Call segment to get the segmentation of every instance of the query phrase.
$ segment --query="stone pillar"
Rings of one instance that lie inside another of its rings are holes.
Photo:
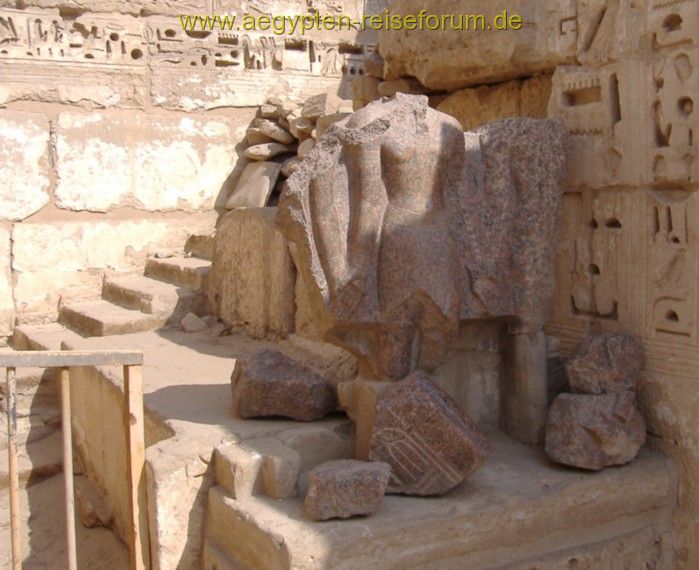
[[[537,331],[512,334],[507,335],[505,339],[504,369],[502,379],[501,399],[503,423],[506,434],[523,443],[534,445],[543,443],[548,403],[547,358],[546,335],[541,329]]]

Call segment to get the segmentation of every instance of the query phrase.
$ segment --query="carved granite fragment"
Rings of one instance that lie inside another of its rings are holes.
[[[376,403],[376,410],[370,444],[369,460],[387,462],[391,467],[392,473],[388,491],[392,493],[427,496],[443,494],[453,489],[479,468],[494,451],[491,445],[475,423],[463,413],[453,400],[445,393],[424,372],[416,372],[407,378],[390,386],[382,392]]]

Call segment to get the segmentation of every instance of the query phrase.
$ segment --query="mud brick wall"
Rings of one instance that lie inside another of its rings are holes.
[[[457,117],[467,129],[508,115],[561,117],[566,121],[572,141],[571,165],[564,198],[564,220],[557,258],[557,297],[547,332],[560,338],[565,355],[570,353],[583,334],[600,331],[630,331],[643,339],[647,360],[640,388],[640,403],[648,423],[651,443],[674,459],[679,478],[675,526],[677,532],[675,550],[678,569],[699,568],[699,204],[696,197],[699,189],[699,2],[695,0],[642,0],[615,2],[600,0],[514,0],[505,7],[523,16],[525,25],[521,31],[485,33],[447,32],[381,33],[378,48],[386,63],[355,84],[355,101],[365,102],[376,94],[407,86],[411,92],[427,92],[436,107]],[[446,0],[434,13],[486,13],[504,7],[481,0]],[[395,0],[391,7],[395,12],[416,13],[421,9],[419,0]],[[410,82],[405,76],[412,76],[421,82]]]
[[[312,32],[297,37],[231,32],[184,33],[177,16],[227,12],[261,14],[343,13],[352,16],[362,13],[364,0],[342,2],[281,0],[234,1],[70,0],[0,0],[0,338],[9,334],[15,322],[54,320],[60,303],[69,299],[98,296],[106,272],[140,272],[149,253],[181,249],[189,234],[210,233],[243,165],[241,141],[260,104],[270,95],[305,97],[328,91],[348,97],[349,78],[362,72],[362,55],[373,48],[371,35],[348,32]]]

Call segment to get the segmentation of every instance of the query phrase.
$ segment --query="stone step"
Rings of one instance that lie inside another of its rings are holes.
[[[211,265],[210,261],[192,257],[175,257],[171,258],[161,259],[150,258],[147,262],[145,270],[145,275],[152,278],[179,286],[188,288],[194,291],[199,292],[206,293],[206,289]]]
[[[164,325],[166,319],[155,315],[151,315],[121,307],[105,300],[99,300],[72,304],[61,307],[59,319],[61,323],[82,334],[89,337],[95,337],[125,334],[154,330]]]
[[[50,324],[28,325],[19,325],[15,328],[10,345],[16,350],[60,350],[62,342],[69,342],[84,338],[60,323],[48,323]]]
[[[108,277],[104,282],[102,295],[104,299],[124,308],[138,311],[166,319],[166,323],[179,323],[187,314],[191,312],[201,316],[206,314],[206,296],[186,288],[143,276]]]
[[[189,254],[194,257],[207,260],[213,260],[214,243],[215,235],[191,235],[188,239],[184,247],[185,253]]]
[[[280,568],[395,568],[414,567],[437,568],[565,568],[572,559],[580,559],[580,567],[609,568],[614,566],[670,568],[672,556],[671,517],[674,493],[674,478],[669,460],[645,448],[631,465],[595,473],[560,468],[547,462],[540,450],[515,443],[497,434],[491,434],[498,450],[488,463],[451,494],[430,499],[404,496],[386,496],[376,515],[313,525],[304,512],[302,493],[296,498],[280,501],[261,495],[234,498],[221,485],[209,489],[204,537],[224,550],[226,557],[245,567]]]

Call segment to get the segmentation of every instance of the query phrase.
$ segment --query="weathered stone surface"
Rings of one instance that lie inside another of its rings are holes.
[[[327,310],[335,321],[326,338],[349,349],[366,362],[378,378],[404,379],[431,350],[442,351],[457,329],[459,320],[505,316],[517,318],[523,329],[538,329],[546,322],[553,289],[553,259],[566,154],[564,125],[559,122],[515,118],[482,128],[466,137],[455,119],[428,108],[426,97],[398,95],[394,100],[375,102],[338,124],[318,142],[315,150],[289,179],[280,201],[278,225],[297,249],[298,265],[319,314]]]
[[[132,115],[116,112],[86,114],[62,113],[56,124],[55,146],[57,175],[56,202],[60,208],[103,212],[118,206],[133,206],[151,211],[172,210],[200,211],[213,209],[217,197],[238,160],[234,142],[243,134],[236,129],[236,120],[180,118],[145,115],[136,121]]]
[[[281,155],[294,153],[297,149],[296,145],[286,145],[279,143],[263,143],[246,148],[244,155],[245,157],[251,160],[262,161]]]
[[[236,209],[223,217],[217,229],[209,291],[210,306],[224,323],[233,326],[242,326],[254,338],[283,337],[294,330],[294,305],[296,274],[289,252],[288,242],[276,228],[274,223],[276,208]]]
[[[317,120],[319,117],[336,113],[340,108],[344,101],[336,95],[330,92],[317,95],[306,100],[302,108],[302,116],[312,120]]]
[[[75,483],[75,497],[78,508],[78,513],[81,523],[86,527],[91,528],[99,526],[108,527],[113,519],[113,511],[107,503],[103,495],[96,485],[87,478],[83,477],[77,477]]]
[[[383,79],[384,75],[384,60],[379,53],[373,52],[364,57],[364,68],[367,75],[374,78]]]
[[[605,334],[588,336],[579,343],[574,353],[565,365],[571,390],[575,393],[600,395],[598,394],[616,393],[635,390],[638,379],[644,360],[643,346],[638,338],[632,335],[622,333],[620,334]]]
[[[301,141],[311,136],[311,133],[315,126],[315,122],[309,118],[301,116],[299,110],[298,116],[294,117],[290,116],[290,131],[295,137]]]
[[[245,142],[251,146],[273,142],[271,138],[264,134],[262,132],[259,128],[252,127],[246,130]]]
[[[293,156],[284,161],[281,166],[281,172],[283,176],[288,178],[290,176],[297,170],[299,165],[301,161],[297,156]]]
[[[429,89],[425,88],[420,82],[414,79],[404,78],[387,81],[383,81],[378,84],[378,92],[380,96],[391,97],[395,96],[398,93],[418,95],[428,93]]]
[[[525,24],[521,29],[493,30],[480,30],[476,21],[464,22],[462,29],[452,29],[449,24],[431,30],[427,28],[401,31],[387,30],[380,32],[379,53],[385,59],[384,76],[389,80],[409,76],[415,77],[424,85],[433,90],[453,90],[478,84],[499,82],[523,76],[530,76],[543,71],[552,71],[558,65],[575,60],[578,36],[581,43],[588,34],[594,38],[595,30],[585,32],[587,27],[584,19],[594,20],[593,9],[586,19],[583,12],[578,19],[574,9],[571,15],[567,0],[557,0],[541,3],[528,0],[515,0],[506,6],[508,13],[520,16]],[[437,4],[431,4],[428,11],[433,16],[483,15],[486,26],[495,24],[494,17],[504,12],[501,5],[475,0],[444,0]],[[417,15],[426,7],[421,0],[397,0],[391,4],[391,14]]]
[[[208,326],[206,322],[193,313],[188,313],[181,322],[181,327],[183,331],[192,333],[193,332],[199,332],[208,328]]]
[[[546,452],[552,460],[567,465],[596,471],[608,466],[625,464],[633,460],[646,440],[646,423],[635,405],[635,396],[632,391],[602,395],[564,394],[557,397],[550,410],[546,433]]]
[[[8,220],[21,220],[38,211],[49,202],[49,121],[42,115],[19,112],[0,111],[0,132],[3,136],[0,140],[0,218]]]
[[[352,89],[353,109],[358,110],[375,100],[379,99],[381,95],[379,91],[379,87],[381,80],[373,77],[363,76],[355,78],[352,82]]]
[[[257,127],[261,133],[278,142],[284,144],[291,144],[295,142],[295,137],[288,131],[274,121],[263,119],[259,119],[255,122]]]
[[[460,122],[464,130],[470,130],[505,118],[520,116],[521,107],[520,98],[521,83],[515,80],[493,86],[483,86],[472,89],[465,89],[452,94],[439,105],[437,109],[454,117]]]
[[[309,486],[304,505],[305,511],[310,518],[317,521],[323,521],[331,519],[345,519],[360,515],[370,515],[378,509],[385,493],[392,469],[388,464],[379,462],[369,463],[353,460],[329,461],[317,467],[309,473]]]
[[[273,162],[262,161],[248,164],[242,174],[238,182],[234,191],[226,203],[225,208],[232,210],[238,208],[257,208],[266,206],[270,196],[279,176],[282,167],[279,163]]]
[[[483,465],[488,456],[493,453],[493,448],[474,422],[465,416],[452,399],[434,384],[426,374],[418,372],[384,390],[377,401],[369,457],[372,461],[384,461],[391,466],[392,474],[388,492],[415,495],[439,495],[450,491]]]
[[[280,416],[302,421],[312,421],[322,418],[337,407],[337,399],[335,387],[315,372],[277,351],[263,350],[250,357],[243,363],[237,363],[232,377],[233,397],[233,407],[236,414],[243,418],[267,417]]]
[[[303,160],[311,151],[315,145],[315,140],[312,138],[308,138],[301,143],[298,148],[298,157]]]
[[[316,138],[318,139],[324,135],[334,124],[348,117],[352,113],[339,112],[334,114],[320,117],[316,123]]]

